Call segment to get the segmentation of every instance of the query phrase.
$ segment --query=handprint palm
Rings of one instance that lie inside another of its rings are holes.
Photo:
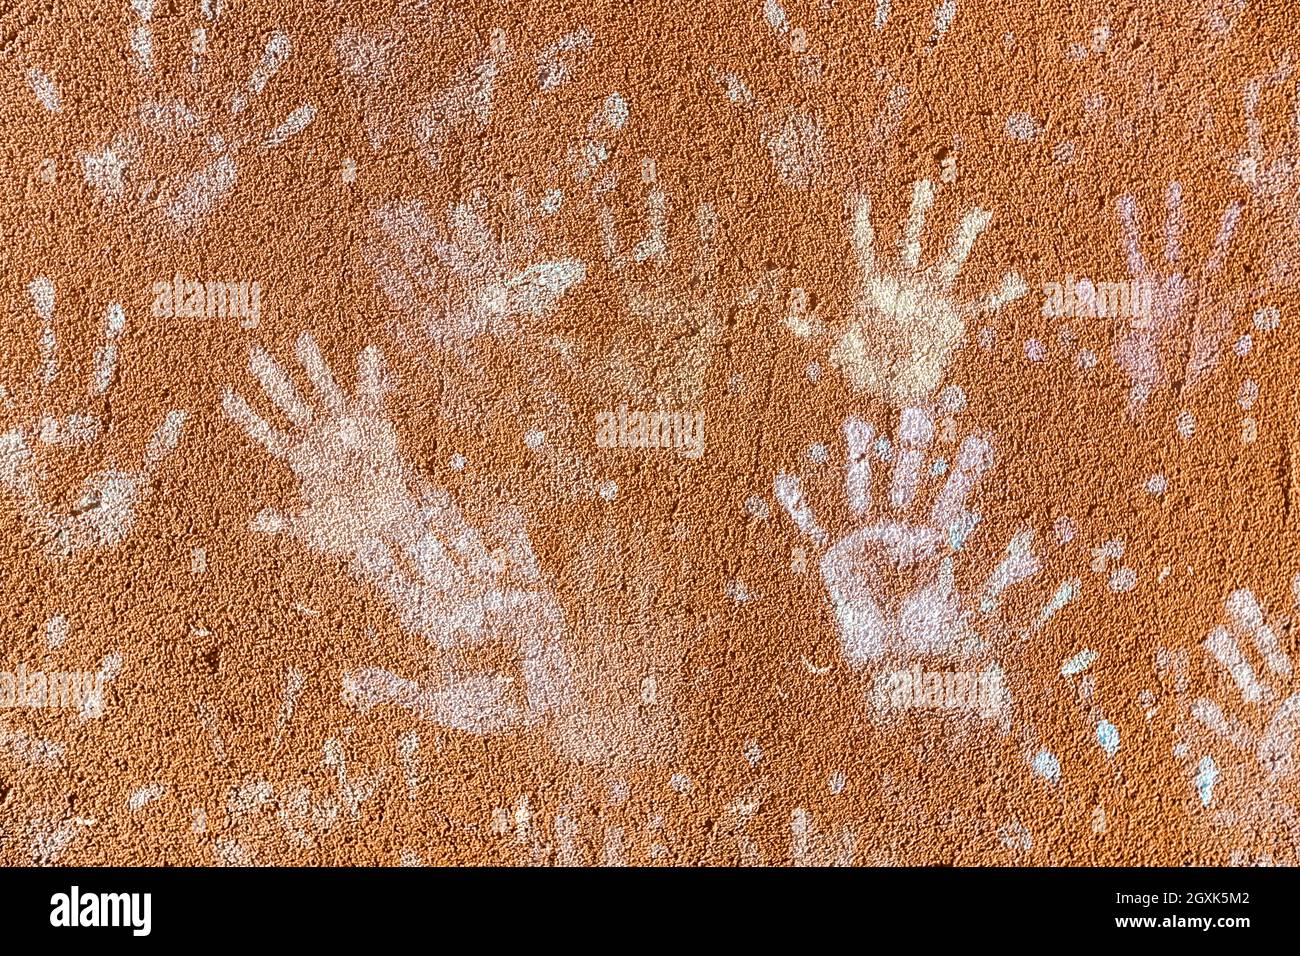
[[[784,473],[775,479],[775,494],[800,529],[822,550],[819,569],[835,610],[842,647],[851,665],[863,667],[889,656],[964,656],[984,651],[973,607],[956,585],[955,559],[980,518],[966,508],[967,498],[993,461],[989,443],[982,437],[968,436],[962,443],[949,476],[935,495],[928,512],[917,514],[917,501],[935,429],[930,410],[916,407],[903,410],[897,454],[885,514],[879,511],[872,489],[873,426],[852,417],[844,425],[848,448],[846,489],[851,511],[865,523],[832,546],[806,500],[799,479]],[[1005,557],[987,579],[977,613],[987,616],[996,610],[1003,592],[1038,572],[1040,565],[1032,549],[1032,532],[1022,531],[1013,538]]]
[[[57,508],[43,498],[39,484],[45,472],[33,446],[85,447],[101,439],[105,423],[95,414],[74,413],[61,417],[42,414],[39,420],[12,428],[0,435],[0,483],[17,497],[25,517],[39,529],[50,557],[65,558],[85,549],[117,546],[127,537],[135,521],[135,508],[149,493],[155,471],[177,445],[186,416],[181,410],[171,410],[148,442],[140,468],[128,472],[111,465],[87,477],[70,509]],[[39,343],[42,362],[37,403],[44,410],[46,391],[61,374],[58,344],[53,324],[55,289],[50,279],[40,276],[28,286],[42,328]],[[125,313],[116,302],[107,309],[104,326],[104,345],[96,352],[95,369],[90,381],[89,398],[97,402],[109,391],[115,377],[119,343],[125,328]],[[9,405],[8,392],[0,390]]]
[[[287,534],[317,552],[348,561],[354,574],[376,587],[396,610],[404,627],[447,652],[491,640],[516,647],[525,684],[526,706],[523,710],[506,700],[506,682],[484,674],[455,679],[455,686],[430,692],[379,669],[363,670],[350,686],[368,704],[382,698],[401,702],[427,718],[473,729],[494,729],[539,714],[565,699],[568,689],[567,663],[559,646],[564,619],[552,593],[542,588],[535,556],[518,516],[507,516],[499,550],[490,553],[480,534],[469,527],[449,495],[426,486],[401,457],[396,432],[382,411],[386,384],[379,351],[368,347],[359,357],[356,396],[350,397],[339,387],[310,334],[302,334],[295,353],[317,395],[318,405],[309,405],[279,365],[261,349],[252,350],[249,369],[295,430],[287,434],[257,415],[243,398],[229,389],[222,402],[226,412],[273,455],[287,462],[300,482],[304,508],[294,517],[266,509],[254,521],[256,530]]]
[[[1005,274],[999,291],[976,302],[959,302],[953,295],[953,285],[978,236],[988,227],[992,214],[980,208],[969,211],[960,223],[945,260],[927,269],[920,268],[921,238],[926,216],[935,198],[934,184],[923,180],[914,185],[911,209],[901,247],[900,268],[892,273],[878,270],[870,201],[865,195],[855,198],[852,215],[852,239],[862,273],[862,284],[853,319],[837,333],[830,357],[854,386],[901,406],[923,401],[936,389],[948,364],[965,335],[967,320],[976,313],[994,310],[1026,293],[1028,287],[1016,272]]]

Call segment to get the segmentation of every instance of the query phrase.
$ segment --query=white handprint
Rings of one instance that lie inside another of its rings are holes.
[[[383,593],[408,631],[424,636],[440,651],[447,684],[431,690],[375,667],[351,675],[344,684],[347,696],[366,707],[390,699],[426,718],[481,733],[532,720],[568,698],[568,664],[561,647],[565,620],[553,593],[544,588],[533,551],[518,513],[505,514],[498,530],[501,546],[491,553],[479,533],[468,526],[449,494],[427,486],[401,457],[395,430],[382,412],[386,386],[379,352],[371,346],[360,353],[355,396],[348,396],[336,382],[312,337],[304,332],[297,342],[296,355],[317,395],[317,405],[310,405],[278,364],[261,348],[251,350],[250,370],[293,428],[288,433],[264,421],[239,394],[226,390],[223,409],[274,456],[287,462],[300,482],[304,508],[292,517],[268,508],[255,519],[254,529],[288,535],[312,550],[348,562],[353,574]],[[510,700],[511,677],[483,673],[460,674],[455,650],[489,641],[514,648],[523,684],[520,701]]]
[[[1217,819],[1231,827],[1238,840],[1246,840],[1251,846],[1234,848],[1233,863],[1251,858],[1293,858],[1300,849],[1300,823],[1295,810],[1296,745],[1300,736],[1300,689],[1296,684],[1296,669],[1284,645],[1291,623],[1268,615],[1252,591],[1239,588],[1226,598],[1227,627],[1214,627],[1203,644],[1207,653],[1232,680],[1240,700],[1234,707],[1224,707],[1209,696],[1196,697],[1190,704],[1191,715],[1219,741],[1243,756],[1245,760],[1227,759],[1220,749],[1218,762],[1210,752],[1189,753],[1195,763],[1194,784],[1202,806],[1215,808]],[[1300,577],[1292,580],[1296,611],[1300,613]]]
[[[834,606],[843,653],[852,666],[862,668],[890,657],[897,659],[928,657],[962,658],[984,653],[992,620],[1006,591],[1040,571],[1029,528],[1019,532],[1011,539],[1005,556],[986,579],[976,600],[958,587],[956,561],[980,517],[967,508],[967,498],[993,462],[988,440],[971,434],[962,441],[950,470],[946,459],[929,460],[936,429],[931,410],[917,407],[903,409],[897,451],[878,441],[874,426],[854,417],[843,424],[848,448],[846,487],[849,506],[861,527],[832,545],[806,499],[799,479],[786,473],[776,476],[774,493],[796,524],[820,550],[819,570]],[[886,500],[873,491],[872,457],[883,452],[896,458]],[[923,479],[949,472],[926,510],[920,504]]]
[[[44,447],[86,447],[102,439],[105,427],[100,415],[86,411],[60,417],[44,413],[47,392],[60,374],[60,357],[54,325],[55,289],[51,279],[39,276],[28,287],[41,327],[39,342],[41,362],[36,393],[31,399],[39,417],[0,433],[0,483],[17,498],[25,517],[37,528],[50,558],[66,558],[85,549],[117,546],[127,537],[134,523],[137,506],[149,495],[154,474],[179,441],[186,414],[178,410],[170,411],[149,440],[139,469],[124,471],[112,464],[86,478],[75,500],[65,509],[44,500],[39,486],[46,473],[37,449]],[[88,390],[89,402],[101,403],[111,387],[116,373],[119,342],[125,328],[125,314],[120,304],[109,305],[104,322],[104,344],[97,352]],[[12,398],[5,389],[0,389],[7,405],[12,407]]]
[[[439,343],[447,346],[483,335],[503,336],[515,331],[521,318],[544,315],[553,309],[561,296],[586,277],[585,264],[572,258],[544,260],[538,257],[536,231],[531,222],[534,215],[520,190],[513,198],[522,226],[516,235],[499,237],[487,222],[487,203],[479,196],[447,210],[445,228],[426,212],[422,201],[394,201],[373,214],[380,231],[367,250],[367,256],[390,300]]]
[[[927,214],[935,199],[935,186],[927,180],[914,184],[911,208],[900,249],[899,269],[883,272],[877,266],[870,200],[863,194],[852,201],[852,239],[862,273],[861,289],[852,319],[836,333],[830,357],[853,385],[901,407],[925,401],[938,386],[950,360],[964,339],[968,320],[978,313],[995,310],[1027,293],[1027,284],[1015,271],[1004,274],[1000,290],[977,301],[960,302],[953,295],[953,285],[978,236],[990,225],[991,213],[977,208],[964,215],[944,260],[928,268],[921,268],[921,238]],[[794,314],[787,322],[797,335],[808,336],[822,332],[818,325]]]
[[[1230,329],[1233,299],[1213,292],[1208,286],[1221,269],[1241,211],[1241,203],[1234,202],[1224,209],[1213,250],[1196,275],[1188,277],[1182,267],[1182,185],[1176,181],[1170,183],[1165,196],[1167,213],[1163,271],[1152,269],[1141,252],[1136,201],[1132,195],[1122,196],[1117,202],[1129,272],[1150,298],[1149,314],[1124,319],[1126,326],[1118,329],[1115,351],[1117,361],[1132,382],[1127,410],[1132,417],[1148,402],[1157,387],[1165,385],[1175,364],[1183,365],[1179,387],[1193,388],[1218,362]]]
[[[233,188],[238,176],[240,155],[252,152],[266,153],[303,131],[315,117],[315,107],[305,102],[273,129],[245,114],[252,98],[259,96],[292,55],[292,45],[288,34],[275,30],[243,87],[232,92],[219,107],[207,103],[206,91],[192,88],[176,98],[144,94],[138,103],[135,122],[99,151],[81,156],[86,181],[112,204],[125,203],[160,217],[174,229],[183,233],[200,225]],[[152,31],[153,0],[136,0],[131,4],[136,19],[129,39],[137,72],[152,86],[155,81],[155,54]],[[191,84],[204,76],[199,65],[208,47],[208,31],[216,29],[219,14],[216,5],[203,4],[203,22],[192,31],[190,72],[186,75]],[[170,162],[163,167],[154,163],[159,151],[167,152]],[[176,166],[186,171],[174,174]]]

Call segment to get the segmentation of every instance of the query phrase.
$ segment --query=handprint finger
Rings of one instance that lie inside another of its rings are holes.
[[[785,508],[797,527],[820,547],[824,547],[828,539],[826,532],[818,526],[815,516],[803,493],[802,485],[798,478],[784,473],[776,476],[774,480],[774,489],[776,497]]]
[[[606,206],[602,206],[597,214],[601,230],[604,252],[611,271],[618,273],[624,265],[620,251],[617,227],[611,210]]]
[[[358,358],[357,387],[357,400],[369,411],[378,412],[390,387],[385,374],[383,358],[379,350],[372,345],[363,349]]]
[[[231,389],[226,389],[223,395],[222,406],[226,414],[235,421],[243,426],[249,435],[275,457],[283,459],[288,456],[290,449],[290,442],[282,432],[270,425],[254,412],[243,397]]]
[[[1028,293],[1029,289],[1027,282],[1018,272],[1013,271],[1004,274],[998,290],[983,297],[976,305],[976,309],[981,312],[987,312],[996,311],[1006,304],[1022,297]]]
[[[1254,670],[1245,658],[1236,640],[1223,627],[1214,629],[1207,637],[1205,644],[1206,649],[1232,677],[1246,702],[1258,702],[1267,692],[1267,687],[1258,681]]]
[[[313,121],[316,115],[316,108],[311,103],[304,103],[291,112],[277,127],[264,137],[261,144],[262,149],[273,149],[300,133]]]
[[[875,275],[874,231],[871,220],[871,203],[869,197],[865,194],[857,197],[853,202],[851,230],[851,238],[864,283],[868,281]]]
[[[104,344],[95,354],[95,370],[91,385],[91,394],[100,395],[107,391],[115,373],[118,351],[117,341],[125,327],[125,313],[120,303],[112,303],[108,307],[104,322]]]
[[[147,444],[143,460],[142,473],[146,477],[151,476],[164,459],[174,451],[178,444],[187,414],[180,410],[171,410],[161,425],[157,428]]]
[[[73,447],[81,447],[93,443],[100,435],[102,428],[101,422],[95,417],[77,413],[71,413],[61,418],[49,417],[42,420],[38,434],[43,443],[56,446]]]
[[[1135,198],[1130,193],[1117,199],[1117,213],[1121,224],[1122,238],[1130,274],[1137,277],[1147,276],[1147,266],[1140,247],[1139,230],[1137,219],[1137,210]]]
[[[1038,573],[1042,566],[1033,547],[1033,529],[1023,529],[1014,535],[1008,545],[1007,552],[985,582],[981,609],[985,614],[996,610],[1005,591]]]
[[[932,509],[932,516],[935,524],[946,530],[961,520],[965,514],[965,504],[968,497],[982,476],[991,468],[993,458],[989,442],[980,436],[968,436],[963,441],[958,453],[956,463],[941,492],[936,496]]]
[[[140,72],[147,74],[152,72],[152,34],[149,25],[152,15],[154,4],[153,0],[138,0],[131,5],[140,21],[133,29],[131,35],[131,46],[136,56],[136,65]]]
[[[1226,716],[1218,705],[1208,698],[1199,698],[1192,704],[1191,713],[1201,724],[1242,750],[1250,750],[1251,735],[1245,727],[1235,720]]]
[[[539,315],[548,309],[566,291],[583,280],[586,275],[586,265],[577,260],[560,260],[532,265],[506,283],[509,296],[507,311],[511,314],[522,314]]]
[[[1297,739],[1300,735],[1300,694],[1295,694],[1288,698],[1279,708],[1263,734],[1256,751],[1257,756],[1261,763],[1280,776],[1289,776],[1293,768],[1293,754]]]
[[[934,436],[934,426],[931,414],[927,409],[914,407],[904,409],[900,417],[898,458],[895,465],[890,493],[890,502],[894,509],[903,509],[913,502],[919,483],[919,474],[925,459],[926,451]]]
[[[902,264],[909,269],[916,269],[919,263],[921,252],[921,237],[927,215],[934,202],[935,194],[933,184],[926,179],[914,184],[912,201],[905,229],[905,234],[902,247]]]
[[[535,583],[540,580],[540,568],[528,535],[523,512],[517,507],[504,508],[497,518],[496,530],[502,542],[502,546],[508,569],[517,580],[526,583]]]
[[[1256,77],[1249,81],[1243,89],[1243,104],[1246,117],[1247,141],[1247,156],[1257,163],[1262,159],[1263,152],[1262,137],[1262,124],[1257,115],[1257,108],[1262,91],[1263,77]]]
[[[715,273],[717,258],[714,242],[719,225],[719,216],[709,203],[701,203],[697,210],[697,222],[699,233],[699,240],[695,273],[697,280],[703,280]]]
[[[246,108],[250,94],[254,96],[259,95],[265,88],[269,81],[286,63],[292,51],[290,37],[281,31],[275,31],[268,40],[260,60],[249,76],[246,92],[240,92],[233,97],[231,105],[231,115],[238,115]]]
[[[313,419],[312,410],[301,397],[296,387],[275,360],[261,346],[254,346],[250,351],[249,370],[260,382],[265,393],[293,424],[301,428],[310,424]]]
[[[953,237],[947,257],[939,267],[938,276],[945,290],[949,289],[973,248],[975,242],[992,221],[992,213],[983,209],[977,208],[968,212],[963,218]]]
[[[13,493],[17,495],[29,506],[37,504],[40,500],[36,485],[36,461],[21,431],[14,429],[0,435],[0,482]]]
[[[313,386],[326,408],[331,414],[340,415],[345,414],[347,402],[345,395],[335,380],[319,349],[314,337],[305,331],[299,337],[296,344],[296,355]]]
[[[1181,256],[1181,238],[1184,226],[1184,217],[1182,207],[1182,187],[1180,182],[1172,181],[1167,185],[1166,198],[1167,219],[1165,228],[1166,242],[1164,255],[1166,262],[1171,268],[1175,267]]]
[[[1206,276],[1212,275],[1218,272],[1222,266],[1243,207],[1239,201],[1234,201],[1225,208],[1221,221],[1212,254],[1206,263],[1204,270]]]
[[[870,458],[875,432],[873,425],[851,416],[843,423],[848,449],[848,471],[846,481],[846,489],[851,509],[859,517],[867,515],[871,509],[871,462]]]
[[[667,257],[666,225],[667,213],[667,196],[661,188],[657,187],[651,190],[646,203],[647,209],[648,233],[633,249],[633,260],[639,264],[654,259],[659,260]]]
[[[38,341],[41,363],[40,380],[43,387],[53,383],[58,374],[57,340],[52,322],[55,302],[55,291],[53,283],[48,277],[40,276],[33,280],[27,288],[36,312],[42,323]]]

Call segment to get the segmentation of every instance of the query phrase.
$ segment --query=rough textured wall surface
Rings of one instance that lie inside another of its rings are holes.
[[[1300,697],[1296,299],[1300,142],[1294,7],[1246,0],[1046,4],[941,0],[473,4],[20,0],[0,10],[0,356],[0,861],[11,863],[1210,864],[1296,861]]]

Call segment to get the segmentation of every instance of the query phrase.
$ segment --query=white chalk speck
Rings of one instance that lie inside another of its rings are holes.
[[[1061,771],[1058,758],[1048,750],[1041,750],[1033,757],[1032,764],[1034,772],[1045,779],[1053,783],[1059,780]]]

